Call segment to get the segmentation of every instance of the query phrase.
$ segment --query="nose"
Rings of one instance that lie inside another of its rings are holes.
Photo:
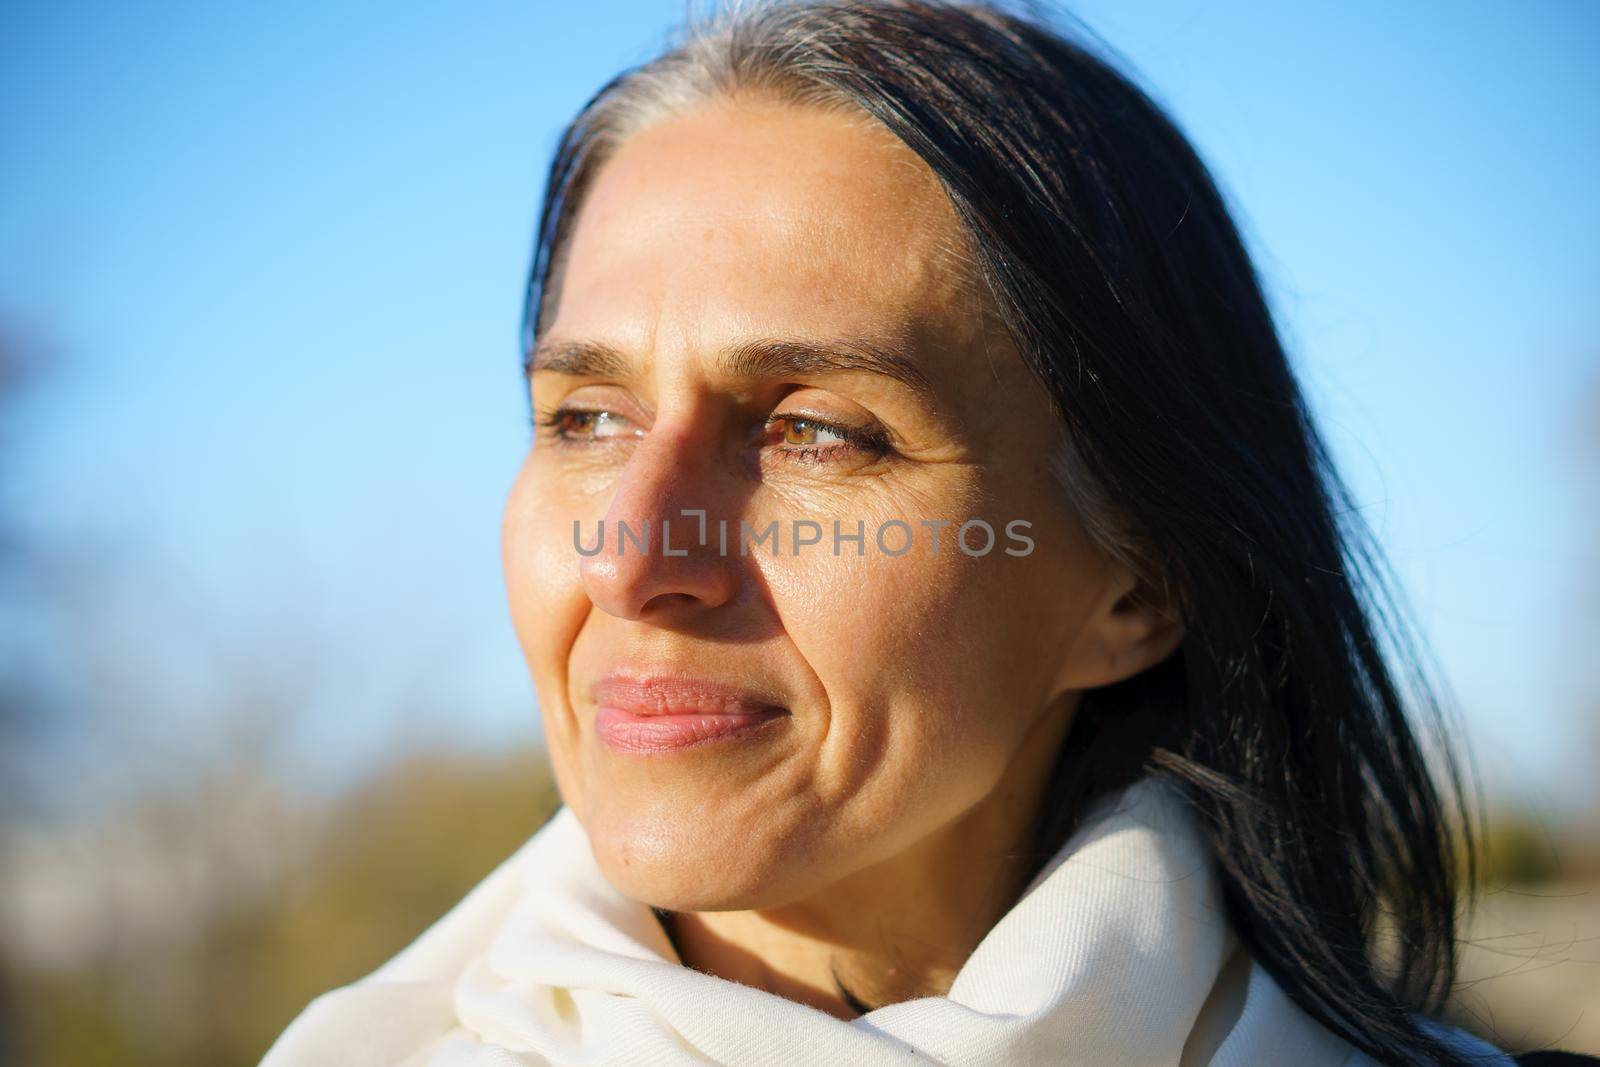
[[[659,621],[713,609],[732,600],[738,588],[737,547],[725,552],[718,530],[719,503],[727,499],[712,451],[688,429],[675,429],[659,422],[641,438],[623,468],[601,527],[600,551],[580,556],[580,575],[587,595],[598,608],[622,619]],[[594,548],[596,530],[582,531],[585,551]]]

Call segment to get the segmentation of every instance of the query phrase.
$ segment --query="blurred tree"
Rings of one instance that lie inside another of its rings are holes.
[[[317,994],[363,975],[405,945],[542,824],[559,802],[546,763],[536,748],[486,756],[433,752],[400,758],[333,798],[314,793],[293,757],[296,731],[326,694],[322,667],[340,646],[304,618],[305,595],[280,583],[281,602],[219,617],[214,605],[185,598],[182,561],[166,567],[133,544],[25,544],[11,516],[4,443],[15,431],[15,401],[44,364],[40,347],[0,318],[0,1065],[253,1065],[285,1024]],[[48,671],[27,670],[35,653],[49,658]],[[34,639],[26,649],[2,638],[23,633]]]
[[[15,411],[25,386],[37,379],[44,365],[40,345],[28,338],[14,321],[0,315],[0,628],[7,625],[9,608],[21,602],[26,571],[23,558],[23,546],[11,515],[13,488],[4,459],[11,454]],[[19,794],[25,776],[19,763],[29,723],[23,711],[27,704],[20,653],[11,641],[0,642],[0,819],[4,818],[22,799]],[[0,638],[10,635],[0,629]]]
[[[394,954],[442,914],[548,818],[559,802],[542,752],[529,750],[494,756],[419,754],[391,765],[314,818],[315,829],[290,848],[278,835],[288,822],[306,825],[309,814],[283,797],[255,803],[250,817],[264,820],[250,838],[262,851],[249,883],[227,880],[228,866],[213,853],[218,836],[237,837],[242,809],[226,811],[215,805],[222,791],[259,794],[260,785],[212,775],[213,789],[190,794],[187,807],[153,798],[117,825],[142,828],[124,854],[156,853],[203,871],[215,865],[196,894],[172,901],[180,913],[165,937],[150,929],[121,929],[72,968],[24,974],[25,1031],[13,1062],[80,1067],[254,1064],[290,1019],[319,993],[358,978]],[[174,833],[192,839],[175,849]]]
[[[22,803],[26,735],[30,725],[25,712],[28,703],[19,655],[10,642],[0,642],[0,846],[4,841],[12,812]],[[10,454],[9,445],[15,431],[12,421],[16,403],[25,385],[35,379],[43,365],[39,347],[28,342],[14,322],[0,317],[0,460]],[[12,488],[4,462],[0,462],[0,609],[19,602],[23,572],[19,564],[21,545],[10,517]],[[4,958],[0,956],[0,1063],[16,1062],[15,1036],[19,1031],[17,979]],[[0,629],[7,625],[6,611],[0,610]]]
[[[1480,884],[1490,890],[1513,886],[1531,886],[1548,882],[1563,876],[1563,859],[1556,834],[1545,821],[1530,813],[1502,810],[1496,813],[1482,829],[1480,839],[1481,847]]]

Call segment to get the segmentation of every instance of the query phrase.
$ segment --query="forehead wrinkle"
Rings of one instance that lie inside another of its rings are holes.
[[[721,353],[718,369],[733,377],[762,378],[800,377],[838,372],[865,372],[889,378],[926,397],[934,397],[935,391],[932,384],[915,361],[895,349],[864,338],[840,338],[821,343],[794,339],[758,338],[735,345]]]
[[[739,342],[718,350],[716,357],[717,371],[726,377],[760,379],[815,376],[843,372],[869,373],[894,380],[930,398],[936,390],[916,362],[891,346],[858,336],[821,342],[802,339],[761,337]],[[619,348],[601,341],[557,338],[544,340],[534,347],[525,363],[528,372],[592,378],[627,378],[638,374],[639,363]]]
[[[713,99],[683,113],[671,114],[632,133],[603,166],[584,214],[610,217],[635,236],[642,226],[653,230],[770,221],[791,241],[821,238],[835,244],[868,234],[905,254],[910,233],[926,231],[920,250],[963,243],[951,230],[960,228],[942,183],[927,164],[877,120],[854,108],[844,112],[757,100]],[[794,158],[789,123],[801,123],[806,135],[816,132],[831,149]],[[732,186],[718,167],[706,166],[706,158],[729,152],[743,174]],[[662,164],[683,163],[682,172],[663,182]],[[808,189],[793,184],[798,173],[810,179]],[[863,166],[877,171],[875,179],[862,181]],[[854,210],[841,212],[842,200],[853,200]]]
[[[698,333],[708,309],[739,323],[742,333],[778,338],[827,336],[823,344],[849,350],[832,339],[880,338],[903,353],[993,361],[984,330],[989,293],[966,227],[943,184],[925,162],[873,118],[854,114],[846,124],[852,135],[868,134],[852,146],[877,168],[875,180],[863,181],[862,168],[829,159],[801,161],[801,169],[817,180],[802,184],[740,180],[733,188],[712,178],[718,169],[700,165],[664,184],[655,152],[666,150],[670,158],[743,143],[748,135],[761,141],[775,118],[807,120],[805,111],[735,111],[733,131],[706,126],[710,110],[659,122],[627,139],[604,166],[572,237],[589,265],[586,289],[599,296],[618,285],[618,267],[624,264],[644,282],[632,299],[655,293],[654,313],[638,316],[635,326],[655,335],[669,306],[680,320],[672,332]],[[792,143],[779,139],[777,153],[741,152],[736,167],[790,176],[780,161]],[[662,254],[698,261],[703,272],[685,294],[677,270],[661,270]],[[786,293],[781,301],[751,304],[752,287],[736,279],[778,286]],[[588,359],[585,369],[619,377],[620,361]],[[886,374],[915,388],[927,383],[927,374]],[[685,336],[685,348],[717,353],[716,344],[697,344]],[[654,277],[675,283],[667,290],[649,284]],[[826,361],[812,358],[810,370],[827,370]],[[840,197],[837,182],[847,183],[851,196]],[[686,304],[715,303],[692,311]],[[640,350],[638,337],[624,347]]]

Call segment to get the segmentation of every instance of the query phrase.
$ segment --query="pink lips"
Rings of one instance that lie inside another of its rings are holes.
[[[679,750],[748,735],[767,723],[789,714],[785,709],[751,693],[706,680],[658,677],[637,678],[612,675],[602,679],[592,690],[597,707],[595,729],[599,739],[612,748],[629,753],[655,753]]]

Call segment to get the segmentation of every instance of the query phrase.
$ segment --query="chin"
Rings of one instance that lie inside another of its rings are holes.
[[[707,839],[696,833],[685,839],[673,833],[641,832],[636,824],[633,833],[590,832],[595,861],[610,884],[630,900],[673,911],[711,911],[748,910],[776,905],[792,898],[783,891],[788,880],[778,866],[746,851],[731,862],[734,846],[730,841]]]

